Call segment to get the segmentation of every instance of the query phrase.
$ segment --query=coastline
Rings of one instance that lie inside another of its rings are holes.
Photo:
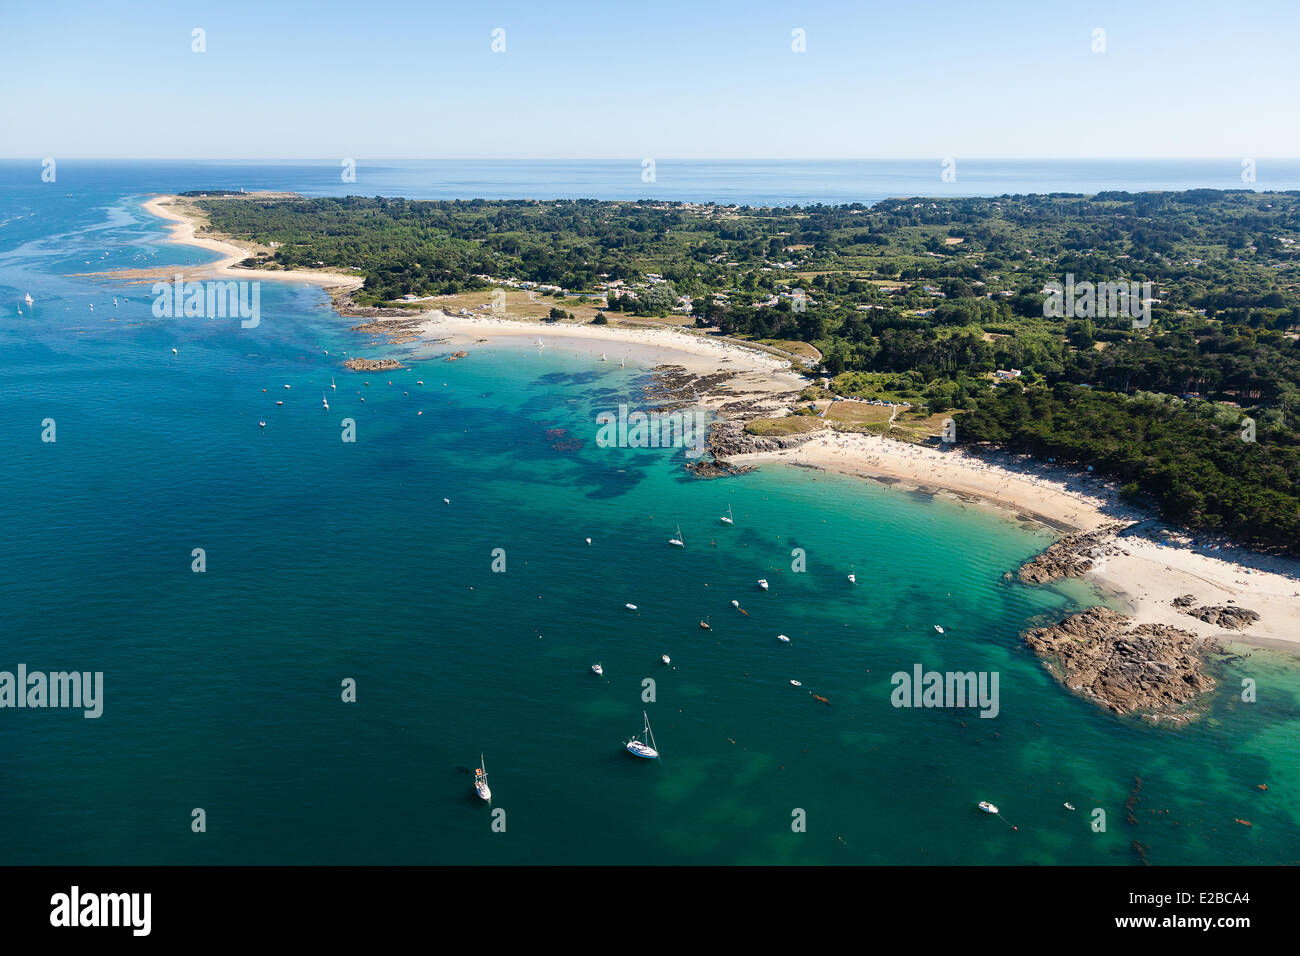
[[[840,473],[900,486],[953,494],[963,500],[996,509],[1007,517],[1028,516],[1062,533],[1096,531],[1117,520],[1130,526],[1109,540],[1110,547],[1080,579],[1127,603],[1134,624],[1163,624],[1227,643],[1269,647],[1300,653],[1300,561],[1239,549],[1212,552],[1189,545],[1186,535],[1158,522],[1150,513],[1120,503],[1116,490],[1104,482],[1005,453],[980,457],[959,449],[945,451],[866,434],[825,431],[792,448],[733,456],[729,461],[742,465],[781,463]],[[1259,613],[1259,620],[1242,631],[1231,631],[1190,616],[1172,605],[1174,598],[1193,593],[1198,606],[1239,606]]]
[[[167,269],[135,270],[113,273],[117,277],[146,279],[153,278],[170,278],[178,272],[187,281],[211,278],[266,279],[273,281],[296,281],[316,284],[328,289],[352,290],[362,287],[363,278],[325,270],[287,270],[281,271],[241,268],[237,264],[260,251],[232,240],[200,236],[196,232],[202,222],[189,209],[189,215],[175,207],[184,203],[183,198],[172,194],[163,194],[148,199],[141,205],[148,213],[170,222],[169,241],[175,244],[190,246],[221,254],[222,258],[215,262]]]
[[[900,486],[947,493],[1010,517],[1026,516],[1062,533],[1095,531],[1114,520],[1145,527],[1150,536],[1124,531],[1082,579],[1128,604],[1135,624],[1164,624],[1228,643],[1273,647],[1300,653],[1300,562],[1237,549],[1223,552],[1229,559],[1176,544],[1150,514],[1121,504],[1116,491],[1104,482],[1009,454],[976,456],[960,449],[943,450],[866,434],[825,430],[790,448],[730,456],[728,461],[743,466],[778,463],[841,473]],[[539,337],[611,361],[630,360],[648,367],[677,366],[689,376],[707,379],[701,392],[673,396],[729,417],[754,417],[757,413],[784,414],[809,380],[772,353],[698,335],[670,326],[612,321],[607,325],[548,323],[480,314],[454,315],[436,309],[392,315],[371,310],[346,317],[374,317],[358,330],[383,335],[391,323],[394,341],[450,344],[464,348],[494,343],[527,345]],[[218,262],[179,269],[186,279],[251,277],[316,284],[327,289],[349,291],[361,287],[363,279],[325,270],[272,271],[238,268],[236,264],[259,251],[232,240],[197,236],[198,219],[175,206],[182,198],[163,194],[142,204],[148,212],[172,223],[169,241],[223,254]],[[1228,631],[1179,611],[1171,601],[1190,592],[1200,605],[1238,605],[1259,613],[1260,619],[1243,631]],[[161,278],[160,270],[147,270],[136,278]]]

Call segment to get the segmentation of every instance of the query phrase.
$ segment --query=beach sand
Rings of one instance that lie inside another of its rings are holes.
[[[257,250],[228,240],[198,236],[195,231],[202,223],[194,209],[182,197],[161,194],[142,203],[145,210],[172,223],[170,230],[170,241],[219,253],[223,257],[216,262],[193,266],[173,267],[168,269],[138,270],[115,273],[122,278],[169,278],[178,273],[187,281],[195,281],[209,278],[307,282],[331,289],[359,289],[364,282],[363,278],[324,270],[274,270],[238,268],[238,263],[254,255]]]
[[[436,312],[423,314],[426,320],[419,329],[422,335],[444,338],[448,343],[470,350],[482,341],[535,346],[539,338],[546,347],[567,349],[591,355],[597,362],[603,353],[607,362],[617,365],[621,359],[631,365],[649,368],[661,365],[678,365],[691,375],[710,375],[725,371],[735,377],[697,397],[699,406],[713,408],[738,400],[769,403],[773,410],[784,409],[793,396],[809,384],[808,378],[790,369],[790,363],[770,354],[667,326],[546,323],[482,316],[455,316]]]

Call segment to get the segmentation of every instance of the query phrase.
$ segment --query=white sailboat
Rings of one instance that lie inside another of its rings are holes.
[[[661,660],[663,664],[668,665],[671,663],[671,659],[669,655],[665,654],[661,656]]]
[[[857,578],[855,573],[850,573],[847,577],[848,581],[852,584],[856,584]]]
[[[760,579],[756,582],[759,588],[765,591],[769,589],[769,582],[765,579]]]
[[[30,307],[34,302],[34,301],[29,292],[25,296],[25,301]]]
[[[600,663],[596,663],[591,666],[591,671],[598,676],[603,676],[603,668]]]
[[[982,801],[977,804],[978,808],[987,813],[992,814],[999,814],[999,808],[991,803],[986,801]]]
[[[683,535],[680,529],[680,524],[676,528],[676,537],[669,539],[668,543],[673,546],[680,547],[685,547]]]
[[[934,625],[934,630],[942,636],[945,632],[944,628],[938,624]]]
[[[336,386],[334,378],[332,376],[331,381],[331,387],[330,385],[331,390],[336,390]]]
[[[734,524],[734,520],[731,506],[729,503],[727,515],[721,516],[721,522],[728,525]]]
[[[782,634],[778,634],[777,637],[778,641],[785,643],[790,643],[790,638],[786,635]]]
[[[539,349],[544,349],[544,344],[541,338],[539,337],[536,344]]]
[[[607,358],[605,353],[601,353],[600,360],[603,362],[607,361]]]
[[[641,734],[635,735],[625,743],[625,749],[635,756],[647,759],[659,759],[659,753],[650,728],[647,714],[643,710],[644,728]]]
[[[491,799],[491,792],[488,782],[488,777],[485,767],[485,762],[481,753],[480,758],[480,767],[475,769],[475,775],[474,786],[478,796],[483,800],[490,803]]]

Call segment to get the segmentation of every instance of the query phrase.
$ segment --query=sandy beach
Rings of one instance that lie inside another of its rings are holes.
[[[173,195],[160,195],[145,201],[142,205],[147,212],[171,222],[170,241],[219,253],[223,258],[213,263],[160,270],[142,270],[138,278],[168,278],[179,272],[187,282],[209,278],[262,279],[273,281],[295,281],[316,284],[328,289],[359,289],[365,280],[358,277],[324,270],[253,270],[238,267],[238,263],[254,255],[256,250],[228,240],[199,236],[196,232],[200,222],[183,198]],[[126,272],[118,276],[129,277]]]
[[[484,316],[456,316],[437,312],[424,313],[420,333],[469,349],[486,342],[534,345],[540,339],[545,347],[577,351],[616,365],[620,362],[648,368],[663,365],[681,366],[688,374],[701,376],[727,373],[733,377],[699,395],[697,404],[710,409],[738,400],[768,404],[773,411],[785,409],[796,394],[808,384],[808,378],[790,369],[790,363],[767,353],[666,326],[609,324],[605,325],[533,322]]]

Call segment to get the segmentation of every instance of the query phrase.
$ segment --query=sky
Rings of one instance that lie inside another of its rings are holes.
[[[1300,4],[1297,0],[1077,2],[1073,0],[859,0],[855,2],[540,0],[518,3],[423,0],[226,0],[220,3],[78,0],[47,4],[0,0],[6,62],[0,72],[0,157],[313,159],[330,158],[674,158],[779,159],[1300,157]]]

